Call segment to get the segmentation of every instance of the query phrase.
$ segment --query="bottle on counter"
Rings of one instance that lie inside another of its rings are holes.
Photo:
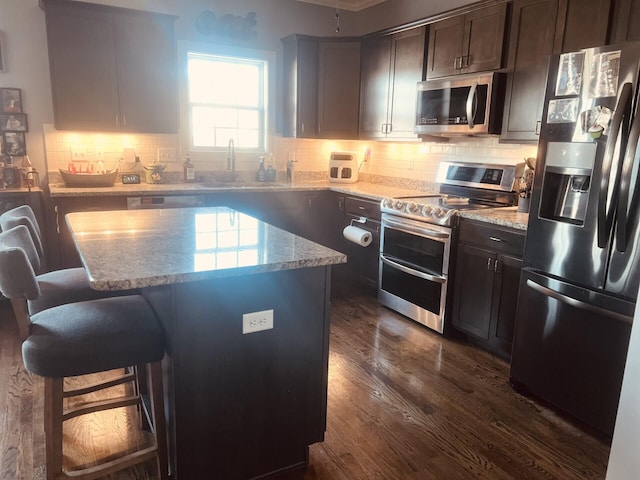
[[[265,156],[260,156],[259,159],[259,168],[257,174],[257,181],[260,182],[265,182],[266,180]]]
[[[195,170],[189,154],[187,154],[185,161],[183,165],[183,177],[185,183],[191,183],[195,182]]]
[[[272,153],[270,153],[268,159],[268,161],[266,171],[266,181],[270,182],[274,182],[276,179],[276,170],[275,161]]]

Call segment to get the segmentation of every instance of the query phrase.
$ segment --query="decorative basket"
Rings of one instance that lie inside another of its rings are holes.
[[[117,169],[111,172],[102,174],[88,173],[71,173],[67,171],[59,169],[61,175],[67,187],[110,187],[114,185],[118,173]]]

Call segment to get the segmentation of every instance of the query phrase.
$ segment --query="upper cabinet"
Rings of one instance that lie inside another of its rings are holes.
[[[425,45],[425,27],[419,27],[390,35],[376,36],[365,39],[362,44],[360,102],[360,127],[359,134],[361,138],[417,138],[413,131],[415,122],[416,96],[416,83],[422,80]]]
[[[431,24],[429,30],[429,45],[427,59],[426,78],[430,79],[458,74],[495,70],[502,68],[503,49],[504,43],[507,3],[503,3],[476,10]]]
[[[177,132],[177,71],[173,16],[67,1],[47,0],[41,3],[45,9],[54,110],[55,127],[59,129],[171,133]]]
[[[326,39],[301,35],[293,35],[283,38],[283,135],[300,138],[342,138],[357,139],[359,102],[360,64],[360,40]]]
[[[554,53],[560,53],[606,44],[611,0],[514,0],[510,33],[507,84],[501,141],[512,142],[537,142],[541,121],[548,67],[549,56]]]
[[[617,0],[614,23],[614,31],[612,36],[611,36],[613,43],[621,43],[635,41],[640,41],[640,0]]]

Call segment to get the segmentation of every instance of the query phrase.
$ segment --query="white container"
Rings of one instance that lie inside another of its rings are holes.
[[[353,152],[332,152],[331,155],[329,165],[329,181],[339,183],[354,183],[358,181],[358,163],[356,154]]]

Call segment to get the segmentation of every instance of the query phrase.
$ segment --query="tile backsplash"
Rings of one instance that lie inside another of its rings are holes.
[[[420,182],[434,182],[440,161],[459,161],[510,164],[522,162],[524,157],[536,157],[536,147],[528,145],[500,144],[497,138],[471,137],[451,138],[448,143],[414,142],[403,143],[374,141],[297,139],[274,136],[269,140],[278,171],[285,171],[287,159],[295,161],[295,171],[319,178],[325,178],[331,151],[353,151],[364,161],[366,151],[370,152],[368,161],[361,164],[360,171],[364,178],[379,179],[383,177],[409,179]],[[120,170],[125,172],[134,168],[130,158],[133,151],[145,165],[158,161],[167,164],[167,172],[181,172],[186,152],[180,152],[178,135],[98,133],[58,131],[50,124],[44,124],[44,139],[48,172],[57,172],[59,168],[65,170],[71,162],[86,169],[90,162],[102,161],[107,169],[112,169],[120,160]],[[193,152],[191,156],[197,173],[226,169],[226,150],[212,153]],[[258,169],[258,155],[237,152],[236,170],[250,172]]]

